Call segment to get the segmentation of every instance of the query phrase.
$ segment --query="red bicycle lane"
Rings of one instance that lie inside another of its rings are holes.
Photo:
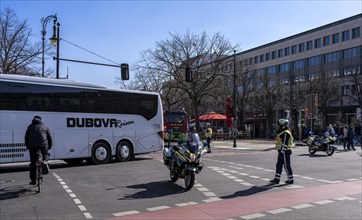
[[[322,200],[330,199],[362,193],[362,180],[357,181],[344,182],[297,189],[293,189],[282,191],[259,194],[255,194],[247,196],[240,196],[229,199],[196,205],[172,208],[156,211],[111,218],[107,220],[128,220],[163,219],[167,220],[190,219],[206,220],[225,219],[240,216],[248,215],[291,206],[314,202]]]

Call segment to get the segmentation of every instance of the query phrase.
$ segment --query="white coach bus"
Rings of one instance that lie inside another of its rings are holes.
[[[60,159],[71,164],[77,164],[85,160],[89,163],[96,164],[104,164],[114,158],[118,161],[126,161],[133,159],[135,155],[158,151],[163,148],[163,113],[161,99],[158,93],[127,90],[116,90],[90,84],[61,79],[53,79],[18,75],[0,74],[0,163],[9,163],[30,161],[24,142],[25,131],[35,115],[41,116],[43,121],[49,128],[52,134],[53,145],[50,151],[50,159]]]

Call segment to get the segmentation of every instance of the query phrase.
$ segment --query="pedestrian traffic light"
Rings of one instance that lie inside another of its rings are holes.
[[[190,67],[186,67],[185,72],[186,78],[186,82],[192,82],[192,71]]]
[[[129,80],[129,65],[125,63],[122,63],[121,66],[121,79],[124,80]]]

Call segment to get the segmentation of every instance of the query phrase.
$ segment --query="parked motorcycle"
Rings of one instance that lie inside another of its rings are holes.
[[[201,161],[202,156],[208,151],[203,148],[203,144],[198,134],[196,133],[186,133],[186,140],[178,140],[177,143],[170,146],[170,141],[163,151],[163,155],[164,163],[170,171],[170,177],[173,182],[176,182],[179,178],[184,179],[184,183],[187,190],[189,190],[193,187],[195,180],[195,174],[200,173],[204,165]]]
[[[321,136],[315,135],[311,135],[308,137],[307,144],[309,146],[308,150],[311,155],[312,153],[312,155],[318,151],[323,151],[328,155],[330,156],[335,152],[336,148],[334,145],[334,144],[337,139],[336,137],[330,135],[328,134],[330,133],[326,132]]]

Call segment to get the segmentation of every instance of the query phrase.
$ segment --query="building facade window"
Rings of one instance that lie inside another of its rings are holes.
[[[270,58],[275,59],[276,59],[276,51],[273,51],[272,53],[272,57]]]
[[[339,43],[340,39],[340,34],[338,33],[336,33],[332,35],[332,44],[334,44]]]
[[[361,53],[361,47],[354,47],[356,48],[351,48],[343,50],[343,59],[347,59],[355,57],[360,57]]]
[[[327,46],[330,45],[330,36],[327,36],[323,37],[323,46]]]
[[[293,45],[291,48],[291,54],[296,54],[297,52],[297,45]]]
[[[325,62],[328,63],[338,61],[340,60],[340,52],[338,51],[339,52],[334,52],[325,54]]]
[[[264,54],[263,54],[259,56],[260,62],[264,62]]]
[[[298,61],[294,61],[294,69],[299,69],[304,67],[304,60],[296,60]]]
[[[290,64],[288,63],[283,63],[285,64],[281,64],[280,67],[280,72],[285,72],[290,70]]]
[[[279,49],[278,52],[278,58],[284,57],[283,56],[283,49]]]
[[[360,37],[360,27],[352,29],[352,39],[355,39]]]
[[[288,47],[284,49],[284,56],[289,56],[290,54],[290,47]]]
[[[313,49],[313,45],[312,41],[308,41],[307,43],[306,41],[306,50],[308,51]]]
[[[265,54],[265,60],[268,61],[270,60],[270,52],[269,52]]]
[[[305,44],[304,43],[300,43],[298,47],[299,47],[298,50],[299,48],[299,53],[306,51],[305,50]]]
[[[277,72],[277,66],[272,66],[267,68],[268,74],[276,74]]]
[[[348,29],[347,31],[343,31],[342,34],[342,41],[346,41],[350,40],[350,32]]]
[[[315,39],[314,42],[314,48],[320,48],[322,46],[321,42],[321,38],[317,38],[319,39]]]

